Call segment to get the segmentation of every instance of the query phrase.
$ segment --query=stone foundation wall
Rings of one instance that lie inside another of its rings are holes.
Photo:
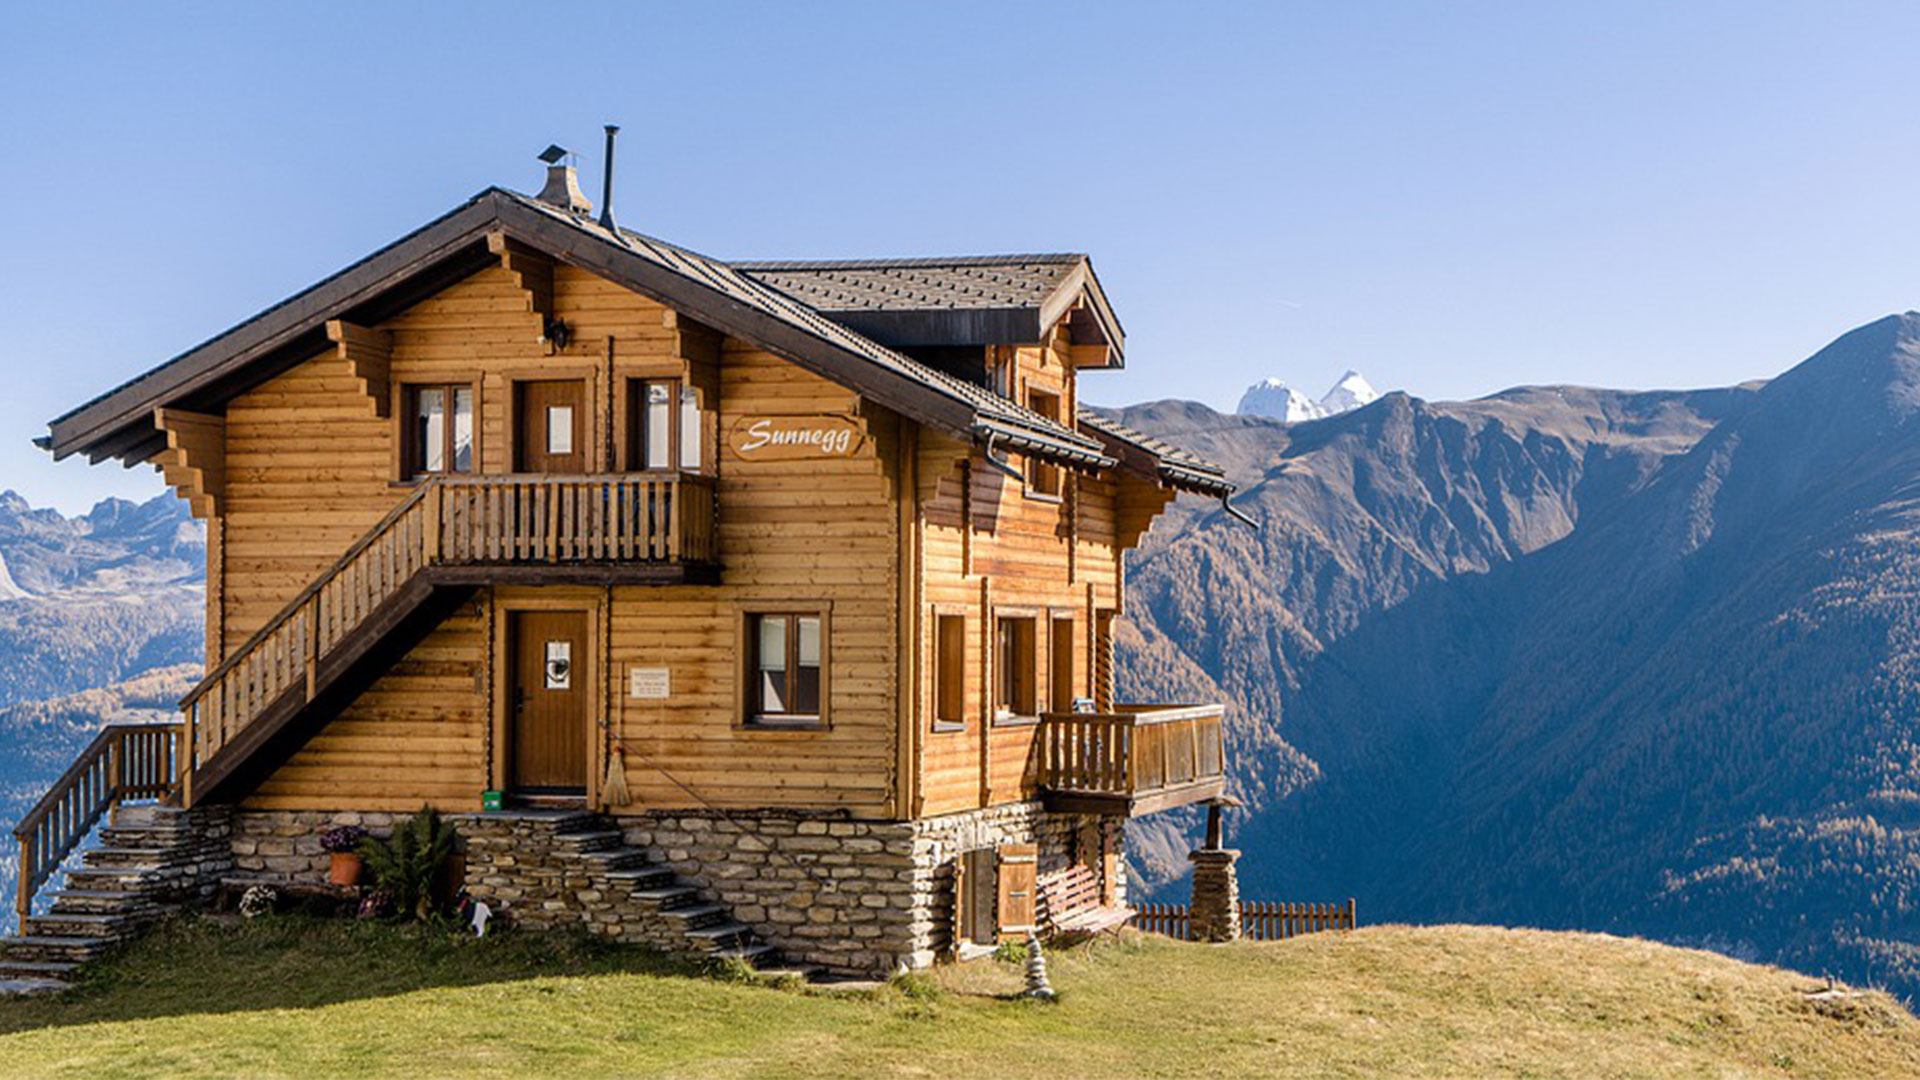
[[[1035,843],[1043,876],[1081,859],[1099,870],[1101,843],[1119,853],[1123,822],[1103,816],[1049,814],[1035,801],[906,822],[868,821],[806,811],[662,811],[609,817],[630,845],[710,895],[792,961],[868,976],[927,966],[954,947],[955,865],[965,853],[1011,843]],[[650,914],[630,916],[572,869],[571,857],[528,826],[495,828],[483,815],[451,816],[468,852],[470,881],[483,872],[499,879],[488,888],[511,903],[514,921],[533,927],[577,924],[632,941],[658,937]],[[231,845],[234,872],[284,882],[324,882],[331,862],[319,845],[320,834],[335,825],[360,825],[376,835],[388,835],[400,813],[244,810],[233,813]],[[1115,894],[1125,902],[1124,859],[1115,858]]]
[[[235,810],[232,816],[231,844],[233,868],[238,875],[288,883],[320,884],[328,879],[331,858],[320,846],[320,834],[336,826],[357,825],[380,837],[389,836],[396,820],[410,815],[378,812]]]
[[[954,946],[955,864],[965,852],[1012,843],[1036,843],[1041,874],[1069,866],[1080,854],[1084,826],[1090,825],[1119,851],[1121,822],[1111,818],[1049,814],[1035,801],[906,822],[850,820],[828,815],[763,811],[755,813],[667,812],[619,817],[628,842],[713,894],[762,937],[794,959],[839,970],[876,974],[928,966]],[[1124,877],[1115,886],[1124,901]]]
[[[734,916],[795,961],[852,973],[886,975],[902,965],[923,966],[933,960],[921,944],[929,934],[934,885],[917,866],[912,828],[909,824],[850,820],[798,812],[765,811],[732,813],[676,811],[618,817],[627,842],[729,906]]]

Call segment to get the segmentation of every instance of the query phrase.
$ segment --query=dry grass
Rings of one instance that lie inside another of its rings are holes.
[[[1379,927],[1277,943],[1205,948],[1143,937],[1055,956],[1051,970],[1064,998],[1053,1007],[1012,1000],[1020,970],[988,960],[867,995],[828,995],[693,977],[640,952],[524,938],[474,946],[393,930],[282,921],[274,926],[223,927],[191,922],[171,928],[107,965],[88,989],[59,1001],[0,1004],[0,1073],[9,1076],[467,1076],[934,1077],[1493,1076],[1920,1077],[1920,1022],[1884,994],[1813,996],[1813,979],[1704,954],[1611,937],[1463,927]]]

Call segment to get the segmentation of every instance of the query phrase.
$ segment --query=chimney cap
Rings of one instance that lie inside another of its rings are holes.
[[[570,155],[570,151],[556,144],[551,144],[538,155],[538,159],[549,165],[557,164],[564,158]]]

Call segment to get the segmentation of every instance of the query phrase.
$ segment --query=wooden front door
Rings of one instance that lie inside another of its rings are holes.
[[[515,792],[542,794],[584,794],[587,786],[589,737],[587,651],[587,614],[583,612],[509,612],[511,639],[508,736],[509,788]]]
[[[578,380],[523,381],[516,385],[515,426],[515,472],[541,474],[579,474],[588,471],[590,430],[586,407],[585,382]]]

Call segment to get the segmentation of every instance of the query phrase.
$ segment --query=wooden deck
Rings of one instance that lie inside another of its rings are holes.
[[[1131,817],[1214,798],[1225,792],[1222,705],[1130,705],[1108,713],[1048,713],[1043,718],[1044,759],[1042,777],[1043,797],[1048,809],[1055,812],[1116,814]]]

